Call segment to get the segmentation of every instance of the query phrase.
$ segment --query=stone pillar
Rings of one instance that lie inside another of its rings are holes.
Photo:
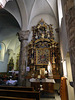
[[[65,16],[66,20],[67,32],[69,44],[70,57],[71,61],[72,73],[73,77],[74,89],[75,91],[75,6],[71,7],[66,13]]]
[[[29,33],[28,29],[27,31],[21,31],[18,33],[19,41],[21,42],[20,49],[20,53],[19,66],[19,85],[21,86],[25,86],[26,82],[25,84],[25,80],[26,66],[27,56],[27,52],[26,48],[28,43],[27,42],[29,34]]]

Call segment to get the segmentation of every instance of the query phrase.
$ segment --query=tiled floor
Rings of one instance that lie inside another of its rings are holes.
[[[56,92],[55,94],[55,98],[42,98],[39,100],[61,100],[60,95],[59,96]]]

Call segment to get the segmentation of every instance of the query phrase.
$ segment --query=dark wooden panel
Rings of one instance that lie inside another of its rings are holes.
[[[65,77],[61,77],[61,85],[60,92],[61,100],[68,100],[68,93],[67,89],[66,78]]]
[[[4,89],[13,90],[18,90],[29,91],[33,91],[35,89],[33,87],[29,87],[19,86],[0,86],[0,89]]]
[[[39,92],[31,91],[25,91],[13,90],[8,90],[0,89],[0,96],[2,96],[15,97],[26,98],[30,98],[38,100],[40,100],[40,93]]]
[[[31,82],[31,86],[34,87],[35,90],[38,91],[39,91],[40,87],[41,84],[43,88],[43,91],[51,93],[54,93],[54,83],[46,82]]]
[[[24,98],[13,97],[1,96],[0,95],[0,100],[36,100],[36,99]]]

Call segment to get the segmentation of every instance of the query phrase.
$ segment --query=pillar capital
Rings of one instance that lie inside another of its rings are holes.
[[[28,40],[28,39],[30,32],[29,30],[25,31],[21,31],[17,33],[18,35],[19,41]]]

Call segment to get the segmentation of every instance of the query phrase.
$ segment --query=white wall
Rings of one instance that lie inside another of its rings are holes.
[[[67,60],[67,82],[68,92],[68,96],[69,100],[75,100],[74,97],[74,88],[70,86],[69,82],[73,82],[72,75],[71,65],[69,53],[67,53],[66,62]]]
[[[58,15],[59,23],[59,27],[61,27],[61,23],[63,15],[62,8],[61,0],[57,0],[58,10]]]
[[[9,62],[9,61],[11,58],[12,57],[13,57],[14,63],[14,70],[16,70],[16,66],[17,54],[19,54],[20,48],[20,47],[19,45],[16,49],[15,53],[14,54],[13,50],[7,50],[6,54],[5,52],[4,60],[2,61],[0,61],[0,72],[7,72],[8,66],[7,66]]]
[[[7,68],[8,60],[8,51],[6,54],[5,52],[4,61],[0,61],[0,72],[7,72]]]
[[[59,35],[60,35],[60,48],[62,59],[63,60],[67,59],[66,58],[66,55],[69,50],[68,45],[68,39],[66,30],[65,21],[66,20],[62,19],[61,27]]]
[[[14,70],[16,70],[16,65],[17,57],[17,53],[18,55],[20,51],[20,47],[19,45],[16,49],[15,54],[13,50],[9,49],[9,56],[8,62],[9,64],[9,60],[11,59],[11,56],[13,58],[14,66]]]

